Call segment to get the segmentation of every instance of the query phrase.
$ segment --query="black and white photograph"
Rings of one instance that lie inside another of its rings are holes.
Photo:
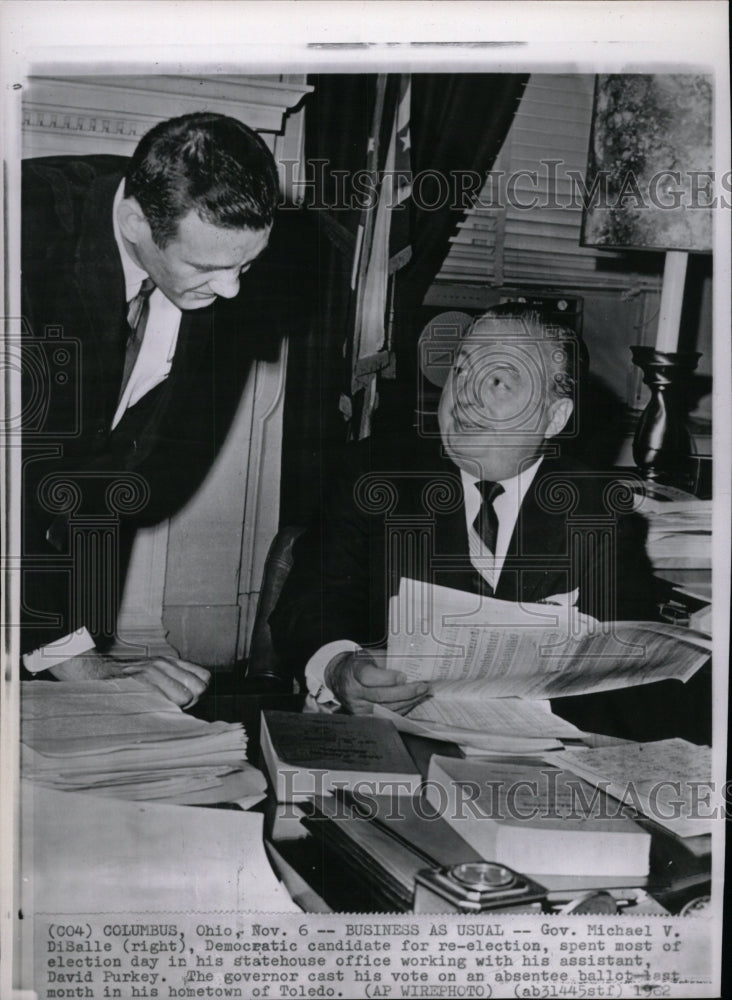
[[[0,1000],[214,997],[284,998],[721,997],[725,982],[725,856],[731,516],[730,87],[727,2],[271,2],[7,0],[2,9],[3,304],[1,449],[2,678],[0,684]]]

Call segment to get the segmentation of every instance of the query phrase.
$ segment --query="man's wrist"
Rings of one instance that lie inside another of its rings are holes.
[[[309,693],[319,705],[332,704],[339,704],[328,682],[328,678],[332,677],[332,670],[329,669],[335,660],[345,653],[357,651],[361,647],[356,643],[349,640],[338,640],[327,644],[316,651],[307,663],[305,670],[305,678]]]
[[[39,648],[22,656],[23,664],[28,673],[35,674],[56,667],[68,660],[96,649],[94,641],[86,628],[82,627],[74,632]]]

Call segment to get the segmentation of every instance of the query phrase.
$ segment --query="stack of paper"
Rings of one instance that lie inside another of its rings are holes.
[[[648,743],[633,743],[603,748],[568,750],[561,754],[561,763],[565,768],[604,790],[608,794],[638,809],[647,817],[682,838],[697,837],[711,832],[714,818],[723,816],[724,810],[720,797],[713,801],[711,748],[693,744],[678,738]]]
[[[262,773],[245,762],[246,736],[242,724],[210,723],[188,716],[165,696],[131,677],[112,680],[56,683],[39,681],[23,683],[21,702],[21,764],[24,777],[59,790],[90,791],[117,798],[199,804],[235,800],[246,806],[263,797],[266,785]]]
[[[458,698],[443,700],[438,695],[423,702],[405,716],[398,715],[381,706],[376,706],[375,715],[390,719],[400,731],[437,739],[458,743],[466,754],[531,755],[563,749],[563,740],[582,742],[584,735],[577,727],[552,713],[547,702],[511,698],[497,699],[488,698],[463,700]]]
[[[638,510],[648,521],[647,552],[655,569],[674,567],[711,568],[712,501],[694,499],[686,501],[670,502],[645,496],[637,505]]]

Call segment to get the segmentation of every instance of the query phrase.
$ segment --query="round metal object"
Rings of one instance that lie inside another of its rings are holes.
[[[476,890],[487,890],[507,888],[515,883],[516,879],[515,873],[501,865],[488,862],[470,862],[456,865],[451,870],[452,876],[462,884]]]

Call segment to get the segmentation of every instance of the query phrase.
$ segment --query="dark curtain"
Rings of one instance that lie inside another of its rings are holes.
[[[409,201],[412,259],[396,276],[394,330],[397,359],[396,378],[393,383],[382,382],[380,394],[381,402],[374,421],[374,434],[390,433],[390,428],[408,428],[412,422],[419,376],[416,344],[426,319],[422,302],[449,249],[449,241],[469,204],[470,196],[479,194],[484,176],[492,167],[505,139],[528,80],[528,74],[421,74],[412,76],[412,102],[411,125],[412,167],[415,183],[412,197]]]
[[[312,223],[308,246],[298,254],[307,270],[315,300],[313,318],[305,335],[290,340],[283,440],[281,523],[303,523],[317,506],[347,433],[346,419],[339,411],[339,399],[350,378],[343,358],[351,299],[350,278],[361,206],[349,200],[350,178],[364,167],[377,80],[373,75],[322,75],[309,78],[315,89],[306,106],[306,202]],[[476,177],[471,193],[480,191],[480,178],[491,168],[501,147],[529,76],[523,75],[475,74],[421,74],[412,76],[411,131],[411,172],[418,185],[415,197],[397,211],[408,213],[412,259],[396,276],[394,306],[394,340],[397,362],[395,380],[381,380],[374,433],[394,432],[411,424],[416,392],[416,344],[421,328],[421,303],[449,248],[449,238],[468,205],[470,187],[463,179],[471,170]]]
[[[503,144],[528,80],[528,75],[480,74],[421,74],[412,76],[411,142],[413,175],[422,176],[409,204],[411,209],[412,259],[396,278],[400,317],[403,322],[408,308],[421,301],[441,266],[449,246],[448,241],[467,207],[470,193],[479,194],[483,176],[490,170]],[[476,185],[473,176],[481,179]]]
[[[310,286],[313,308],[304,335],[290,338],[283,429],[280,525],[304,523],[318,504],[322,484],[329,476],[328,460],[345,441],[346,423],[339,410],[339,397],[347,380],[344,347],[351,294],[350,279],[360,211],[343,195],[344,179],[363,168],[375,94],[376,75],[313,75],[307,80],[315,89],[306,102],[304,202],[310,223],[306,245],[293,248]]]

